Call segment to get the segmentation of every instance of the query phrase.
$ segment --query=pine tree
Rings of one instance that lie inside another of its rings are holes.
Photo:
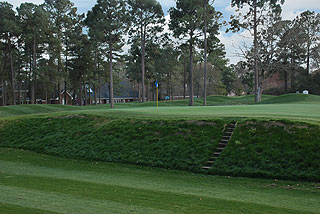
[[[141,72],[142,94],[142,102],[146,101],[145,100],[145,66],[146,42],[150,36],[155,35],[163,30],[162,26],[164,22],[164,14],[161,5],[155,0],[128,0],[130,8],[130,14],[132,22],[132,27],[130,32],[133,37],[140,37],[141,49]]]
[[[249,11],[241,17],[231,16],[232,21],[230,22],[232,31],[238,31],[242,28],[253,30],[253,36],[254,40],[253,44],[254,58],[254,63],[255,85],[255,101],[260,103],[261,99],[261,89],[259,77],[260,77],[259,67],[258,36],[258,26],[262,23],[264,8],[264,6],[268,4],[272,10],[277,11],[281,11],[280,4],[283,4],[285,0],[232,0],[231,3],[232,7],[237,7],[239,10],[247,6],[249,7]]]
[[[110,107],[113,108],[114,106],[113,69],[113,62],[116,51],[120,51],[123,44],[123,36],[128,28],[129,20],[129,16],[127,10],[127,6],[125,1],[119,0],[98,0],[97,4],[96,4],[88,14],[87,20],[88,26],[98,32],[95,33],[102,36],[97,36],[97,38],[101,38],[103,43],[107,44],[108,48],[109,69],[110,79]]]

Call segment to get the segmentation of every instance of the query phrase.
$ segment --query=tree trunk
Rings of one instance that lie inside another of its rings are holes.
[[[142,104],[145,100],[145,25],[144,27],[142,23],[141,25],[141,46],[142,50],[141,55],[141,68],[142,74],[141,72],[142,77],[142,81],[141,79],[142,85]]]
[[[64,84],[64,99],[63,97],[64,101],[64,105],[67,105],[67,82],[65,79]]]
[[[101,104],[101,77],[100,68],[99,61],[97,65],[98,67],[98,72],[99,70],[98,74],[99,82],[99,88],[98,86],[99,90],[98,88],[99,92],[99,104]]]
[[[49,92],[48,88],[48,84],[47,83],[45,88],[46,92],[46,104],[49,104],[49,95],[48,97]]]
[[[99,83],[98,92],[99,94],[98,93],[99,99],[99,104],[101,104],[101,76],[99,73]]]
[[[288,90],[288,74],[286,68],[284,71],[284,81],[285,79],[284,83],[284,87],[286,94]]]
[[[23,104],[27,104],[27,81],[26,81],[28,77],[27,72],[24,73],[26,73],[25,77],[24,86],[24,100]]]
[[[194,106],[193,89],[193,33],[191,33],[190,36],[190,42],[189,53],[190,51],[189,60],[189,106]]]
[[[291,59],[291,81],[290,79],[291,83],[291,89],[295,88],[294,87],[294,60],[292,56]]]
[[[57,84],[55,81],[54,90],[53,97],[55,103],[57,96],[56,97],[57,90]]]
[[[21,105],[21,83],[19,80],[18,87],[18,105]]]
[[[66,74],[64,75],[66,75],[64,79],[64,89],[65,93],[64,94],[64,104],[67,105],[67,80],[66,80],[68,73],[68,66],[67,68],[68,64],[68,60],[67,51],[66,49],[66,53],[65,60],[66,58],[65,66],[65,70]]]
[[[2,106],[3,106],[7,105],[5,103],[5,90],[4,81],[2,73],[1,74],[1,78],[2,92]]]
[[[257,0],[254,0],[253,5],[254,3],[254,61],[255,79],[255,102],[260,102],[261,100],[261,90],[259,80],[259,75],[258,58],[258,46],[257,29],[257,24],[258,26],[257,19]]]
[[[139,81],[138,86],[138,101],[141,102],[141,84]]]
[[[12,93],[13,101],[12,99],[13,105],[16,105],[15,87],[15,77],[13,63],[13,59],[11,47],[11,41],[8,35],[8,42],[10,57],[10,61],[11,77],[11,83]]]
[[[89,81],[88,86],[88,93],[89,93],[88,97],[89,99],[88,104],[91,105],[92,104],[91,95],[91,84]]]
[[[84,104],[87,105],[87,92],[86,85],[83,81],[84,95]]]
[[[185,100],[186,98],[186,73],[187,67],[186,69],[187,65],[187,61],[186,58],[188,57],[184,57],[184,72],[183,87],[184,91],[183,92],[183,96]]]
[[[97,94],[96,85],[94,81],[93,85],[94,99],[94,105],[97,105]]]
[[[82,79],[80,74],[79,88],[79,97],[80,101],[79,99],[80,105],[81,106],[83,106],[83,100],[82,93],[83,95],[82,84]]]
[[[36,82],[36,42],[34,37],[33,42],[33,58],[32,75],[32,82],[31,99],[31,104],[36,104],[35,92]]]
[[[97,89],[96,85],[96,81],[97,67],[97,47],[95,50],[95,55],[94,70],[94,81],[93,85],[94,93],[94,101],[95,101],[94,105],[97,105],[97,96],[96,89]]]
[[[55,99],[57,98],[58,104],[61,104],[60,95],[60,84],[58,79],[57,89],[56,94],[57,92],[57,95]]]
[[[206,106],[207,104],[207,15],[206,17],[207,11],[207,0],[204,0],[204,83],[203,100],[203,106]]]
[[[150,86],[149,79],[147,79],[146,88],[146,101],[147,101],[151,100],[149,99],[150,97],[149,89],[150,91],[149,86]]]
[[[309,79],[310,71],[310,43],[308,40],[307,55],[307,70],[306,75],[307,83],[308,87],[310,83],[309,82],[310,77]],[[308,89],[310,90],[310,86]]]
[[[110,47],[109,56],[109,63],[110,79],[110,108],[114,108],[114,100],[113,83],[113,69],[112,65],[113,55],[113,48],[111,40],[109,46]]]
[[[61,74],[61,66],[62,62],[61,64],[62,59],[61,58],[61,53],[59,49],[58,64],[58,76],[59,74],[60,76]],[[60,84],[60,80],[59,76],[58,77],[58,104],[62,104],[61,102],[60,95],[61,91]],[[59,37],[58,38],[60,41]]]

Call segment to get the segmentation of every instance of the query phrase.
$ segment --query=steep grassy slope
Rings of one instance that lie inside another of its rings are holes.
[[[304,182],[279,181],[258,179],[231,178],[215,176],[194,175],[189,173],[159,169],[97,162],[80,161],[47,156],[24,151],[0,148],[0,213],[11,214],[41,213],[96,214],[114,213],[125,214],[131,213],[162,214],[166,213],[183,214],[189,213],[206,214],[295,214],[312,214],[319,213],[320,207],[320,190],[317,189],[318,185]]]
[[[141,165],[183,170],[194,172],[203,172],[200,168],[211,156],[221,138],[224,127],[231,120],[221,119],[200,121],[196,120],[166,119],[149,119],[125,118],[121,119],[87,115],[66,115],[68,116],[29,118],[1,122],[0,131],[0,147],[20,148],[64,157]],[[260,177],[320,181],[320,138],[320,125],[283,121],[257,121],[248,119],[241,121],[230,143],[209,173],[238,176]]]
[[[311,125],[302,123],[294,123],[286,121],[247,121],[239,124],[235,132],[231,141],[216,162],[210,173],[217,174],[234,175],[241,176],[278,178],[287,179],[295,179],[320,181],[320,126]]]
[[[44,118],[31,118],[7,122],[3,122],[2,128],[0,128],[0,146],[5,147],[19,148],[71,158],[78,158],[94,160],[152,166],[193,171],[199,171],[201,166],[209,157],[211,152],[215,147],[222,136],[222,131],[224,127],[224,122],[220,120],[204,121],[164,120],[163,121],[122,119],[110,119],[103,117],[80,115]]]

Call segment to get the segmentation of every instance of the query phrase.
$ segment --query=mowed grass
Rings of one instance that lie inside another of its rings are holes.
[[[86,213],[202,213],[215,213],[219,214],[238,213],[248,214],[253,213],[291,213],[320,213],[320,195],[319,184],[314,183],[226,177],[198,175],[175,171],[106,163],[81,161],[48,156],[20,150],[0,148],[0,213]]]
[[[104,105],[82,106],[84,107],[76,106],[50,105],[20,105],[18,106],[10,106],[0,107],[0,117],[14,116],[34,114],[52,113],[57,112],[89,110],[105,109],[109,109],[109,105]],[[208,105],[211,106],[250,104],[254,104],[254,96],[250,95],[250,96],[233,97],[219,96],[212,96],[208,97]],[[142,103],[135,102],[131,103],[127,103],[115,104],[115,108],[123,108],[152,107],[156,107],[156,102],[148,102]],[[186,98],[185,100],[163,101],[159,102],[159,107],[178,106],[188,106],[188,101]],[[195,106],[202,106],[202,98],[195,98]],[[267,100],[274,97],[270,96],[264,95],[264,99]]]
[[[222,118],[232,118],[236,119],[247,118],[282,119],[294,120],[312,123],[320,123],[320,96],[313,95],[293,94],[289,94],[276,97],[265,95],[263,101],[259,104],[254,104],[254,98],[252,95],[248,96],[236,97],[210,96],[208,99],[209,106],[205,107],[202,106],[202,99],[196,99],[196,106],[192,107],[187,106],[188,101],[184,100],[160,102],[160,107],[157,109],[155,108],[156,102],[116,104],[116,109],[109,109],[109,105],[87,106],[83,107],[75,106],[45,105],[30,105],[18,106],[0,107],[0,119],[14,119],[24,117],[28,117],[53,115],[85,114],[89,114],[119,118],[142,118],[165,119],[180,118],[201,120],[205,119]]]

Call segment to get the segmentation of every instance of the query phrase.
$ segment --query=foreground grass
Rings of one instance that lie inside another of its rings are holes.
[[[157,169],[143,168],[131,166],[71,160],[47,156],[24,151],[0,148],[0,213],[143,213],[247,213],[320,213],[320,192],[317,188],[318,184],[284,181],[264,180],[194,175],[187,173]]]

